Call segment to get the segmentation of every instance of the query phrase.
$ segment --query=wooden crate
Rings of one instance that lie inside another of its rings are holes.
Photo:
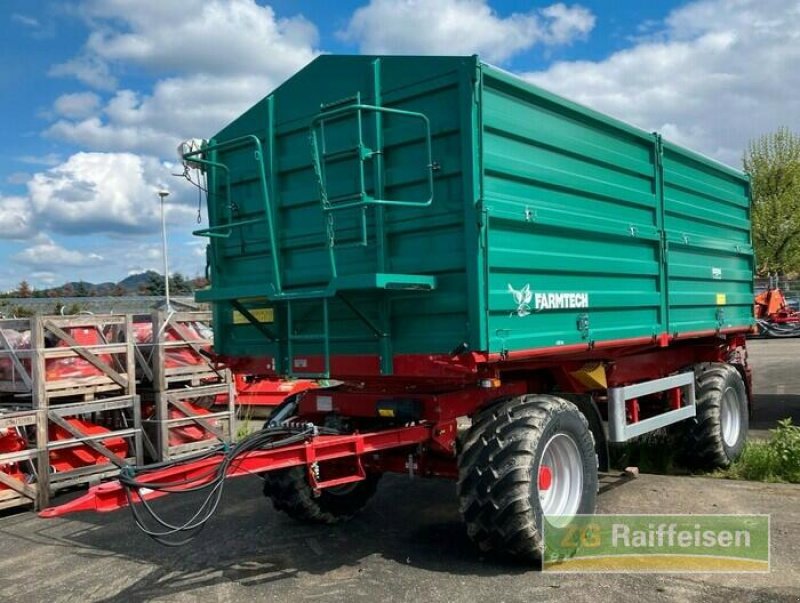
[[[27,319],[0,320],[0,392],[12,397],[17,411],[0,415],[0,426],[24,426],[29,433],[30,449],[1,455],[0,462],[22,461],[30,464],[36,483],[24,484],[10,475],[0,473],[0,482],[9,487],[0,494],[0,508],[33,503],[39,508],[46,507],[54,491],[75,486],[94,483],[117,474],[124,464],[141,464],[143,460],[143,443],[140,400],[136,394],[135,363],[131,317],[123,315],[82,315],[78,316],[38,316]],[[58,458],[59,454],[86,454],[87,449],[107,460],[82,466]],[[126,442],[128,451],[123,458],[107,448],[102,442],[121,437]],[[21,349],[10,340],[15,331],[30,333],[29,345]],[[89,424],[106,426],[110,431],[94,434],[86,432],[90,428],[70,419],[88,419]],[[83,375],[73,376],[67,374],[70,368]],[[52,437],[56,426],[60,429],[60,437]]]
[[[45,407],[48,401],[56,398],[79,397],[89,400],[102,395],[135,395],[135,366],[130,318],[123,315],[82,315],[78,316],[39,316],[26,319],[0,320],[0,361],[3,369],[0,373],[0,392],[22,398],[29,397],[33,408]],[[59,377],[59,368],[68,366],[69,362],[79,362],[84,370],[88,367],[95,375]],[[30,347],[26,349],[15,348],[9,338],[10,332],[30,332]],[[96,343],[82,343],[75,338],[80,330],[91,334]]]
[[[0,469],[0,482],[5,488],[0,491],[0,509],[29,505],[36,505],[39,496],[37,483],[29,483],[20,480],[6,469]],[[35,446],[25,450],[12,452],[0,453],[0,467],[5,467],[10,463],[23,463],[35,478],[40,472],[38,471],[40,454]],[[38,411],[21,411],[1,412],[0,417],[0,430],[19,428],[27,429],[34,431],[37,424]]]
[[[227,371],[217,365],[207,355],[212,349],[212,338],[197,337],[192,325],[196,323],[211,324],[211,311],[177,311],[167,312],[159,309],[147,317],[139,315],[133,318],[137,323],[149,318],[152,325],[153,340],[149,343],[137,343],[135,352],[138,377],[142,386],[156,392],[166,391],[177,387],[206,385],[225,382],[230,379]],[[187,360],[186,364],[181,365],[183,358]]]
[[[223,443],[229,444],[235,439],[236,427],[233,384],[229,380],[223,383],[167,390],[144,395],[151,398],[154,412],[150,418],[143,419],[146,436],[145,445],[148,452],[153,458],[162,461],[178,458],[202,450],[208,449]],[[170,442],[171,436],[177,435],[180,429],[189,427],[199,430],[202,436],[196,440],[177,444]],[[215,400],[206,413],[195,412],[189,404],[193,405],[203,398]]]
[[[48,437],[45,446],[50,471],[39,478],[39,500],[42,507],[46,506],[50,495],[57,490],[81,484],[90,484],[118,474],[121,467],[127,465],[141,465],[143,461],[143,440],[139,396],[120,396],[98,400],[74,403],[51,405],[44,414],[46,425],[42,427],[46,434],[51,426],[58,426],[72,437],[65,439],[52,439]],[[108,459],[104,463],[85,466],[65,471],[53,472],[51,455],[58,451],[69,450],[86,447]],[[92,423],[105,426],[109,431],[97,434],[86,434],[66,419],[91,416]],[[127,444],[127,455],[121,456],[116,454],[102,443],[111,439],[123,439]]]

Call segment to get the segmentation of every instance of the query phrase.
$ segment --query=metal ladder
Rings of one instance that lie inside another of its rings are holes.
[[[387,303],[381,303],[378,323],[371,319],[348,298],[348,291],[430,291],[436,288],[436,278],[430,275],[393,273],[386,270],[388,261],[383,220],[384,207],[422,208],[432,205],[434,192],[434,171],[439,168],[432,159],[432,140],[429,119],[421,113],[380,106],[380,63],[377,59],[374,65],[375,104],[362,104],[360,94],[321,107],[320,113],[311,120],[309,135],[313,168],[317,180],[325,227],[326,243],[330,264],[330,279],[326,287],[283,289],[279,251],[260,140],[252,134],[220,143],[212,142],[202,149],[185,154],[185,158],[220,171],[224,175],[227,198],[230,206],[230,169],[217,160],[217,152],[254,144],[261,193],[264,200],[264,216],[257,218],[238,221],[230,219],[226,223],[196,231],[192,234],[214,238],[228,238],[237,228],[264,222],[268,232],[272,274],[271,291],[265,294],[265,286],[237,287],[235,291],[217,290],[201,297],[207,301],[227,301],[267,338],[282,347],[276,359],[276,373],[299,378],[329,378],[331,371],[331,343],[377,341],[383,374],[392,374],[392,356]],[[428,194],[425,199],[399,200],[384,198],[383,118],[387,114],[417,121],[424,133],[425,165]],[[350,246],[370,247],[368,215],[370,208],[375,212],[376,271],[362,274],[340,274],[335,250]],[[358,190],[333,197],[328,192],[327,172],[331,163],[347,159],[357,160]],[[239,300],[249,296],[265,298],[284,307],[284,327],[278,335],[259,322]],[[330,317],[331,302],[334,298],[346,305],[371,333],[370,337],[331,334]],[[296,345],[305,343],[322,343],[324,366],[321,372],[295,370],[294,355]],[[357,140],[355,147],[331,149],[325,134],[326,125],[354,118]],[[318,333],[299,333],[295,311],[295,303],[316,301],[320,303],[322,328]],[[360,211],[360,237],[357,241],[337,244],[335,214],[347,210]],[[375,148],[367,147],[364,134],[365,124],[369,120],[375,124]],[[373,171],[372,195],[367,186],[367,162],[371,162]]]
[[[432,141],[429,119],[421,113],[363,103],[358,93],[351,97],[321,106],[320,113],[310,121],[310,142],[314,172],[317,179],[322,210],[325,218],[326,240],[330,264],[331,278],[327,288],[317,293],[303,292],[302,298],[318,297],[322,304],[322,333],[296,334],[291,300],[287,300],[287,355],[289,364],[293,363],[295,343],[314,342],[323,344],[324,368],[323,373],[299,373],[294,366],[284,367],[288,374],[300,377],[328,378],[330,374],[331,343],[364,341],[363,336],[331,336],[329,308],[331,299],[338,298],[366,325],[379,344],[382,374],[392,374],[392,355],[387,311],[377,322],[371,320],[343,294],[349,291],[382,290],[430,291],[436,288],[436,278],[428,275],[393,273],[386,271],[388,262],[383,225],[383,208],[390,207],[423,208],[432,205],[434,192],[433,174],[437,166],[432,159]],[[407,200],[387,199],[384,195],[384,157],[382,120],[386,114],[414,120],[421,125],[426,153],[425,165],[428,193],[425,199]],[[351,246],[368,247],[370,243],[367,211],[375,210],[376,273],[342,275],[337,265],[336,250]],[[358,190],[335,196],[329,195],[327,179],[329,164],[350,159],[356,161]],[[360,239],[345,243],[337,243],[335,213],[353,210],[359,211]],[[326,125],[349,120],[355,121],[356,145],[333,149],[326,137]],[[375,134],[372,148],[365,142],[365,122],[373,121]],[[367,188],[367,163],[372,162],[373,176],[372,195]],[[375,102],[379,103],[379,62],[375,63]]]

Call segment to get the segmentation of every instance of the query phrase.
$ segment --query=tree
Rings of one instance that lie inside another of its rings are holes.
[[[91,291],[87,283],[81,280],[77,285],[74,292],[75,297],[86,297],[90,296]]]
[[[30,298],[32,294],[32,290],[29,284],[26,280],[22,280],[18,286],[17,292],[17,296],[21,298]]]
[[[171,293],[178,295],[183,294],[191,294],[192,292],[191,284],[181,272],[175,272],[170,278],[170,287]]]
[[[147,280],[139,286],[139,290],[143,295],[158,296],[165,296],[165,290],[163,277],[157,273],[150,270],[146,275]]]
[[[191,285],[193,290],[202,289],[208,287],[210,283],[205,277],[201,276],[197,276],[191,280]]]
[[[753,223],[753,238],[757,262],[757,272],[761,275],[772,272],[787,274],[800,271],[800,135],[792,133],[787,127],[772,132],[750,142],[743,160],[744,168],[751,176],[753,203],[752,219]]]

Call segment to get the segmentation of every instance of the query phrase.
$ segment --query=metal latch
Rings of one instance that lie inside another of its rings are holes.
[[[583,339],[587,339],[589,336],[589,318],[588,314],[584,313],[578,315],[576,323],[577,330],[580,332]]]

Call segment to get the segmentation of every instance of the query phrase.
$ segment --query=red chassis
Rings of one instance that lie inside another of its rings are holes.
[[[230,465],[226,478],[306,465],[309,482],[316,491],[365,479],[367,472],[403,472],[453,478],[457,476],[457,418],[469,416],[495,401],[532,393],[554,392],[586,396],[598,422],[607,415],[605,393],[574,376],[583,366],[602,364],[607,387],[622,386],[668,376],[702,362],[728,362],[737,366],[743,374],[749,395],[750,381],[745,349],[745,329],[638,339],[498,355],[467,353],[456,356],[408,356],[395,358],[395,376],[380,377],[377,358],[332,358],[332,373],[346,382],[333,389],[302,392],[292,420],[330,425],[331,417],[344,435],[310,435],[303,443],[245,453]],[[63,505],[41,511],[42,516],[52,517],[78,511],[112,511],[129,504],[123,486],[116,481],[92,487],[85,495]],[[153,483],[174,482],[205,475],[223,459],[223,454],[180,463],[144,475],[139,481]],[[632,400],[628,423],[648,419],[649,406]],[[262,373],[269,360],[255,359],[246,362],[239,358],[234,367],[240,369],[246,365]],[[142,487],[133,498],[157,498],[165,493]],[[666,404],[673,408],[680,403],[680,391],[666,391]],[[539,475],[539,485],[548,483],[549,475]],[[309,369],[316,359],[309,358]]]

